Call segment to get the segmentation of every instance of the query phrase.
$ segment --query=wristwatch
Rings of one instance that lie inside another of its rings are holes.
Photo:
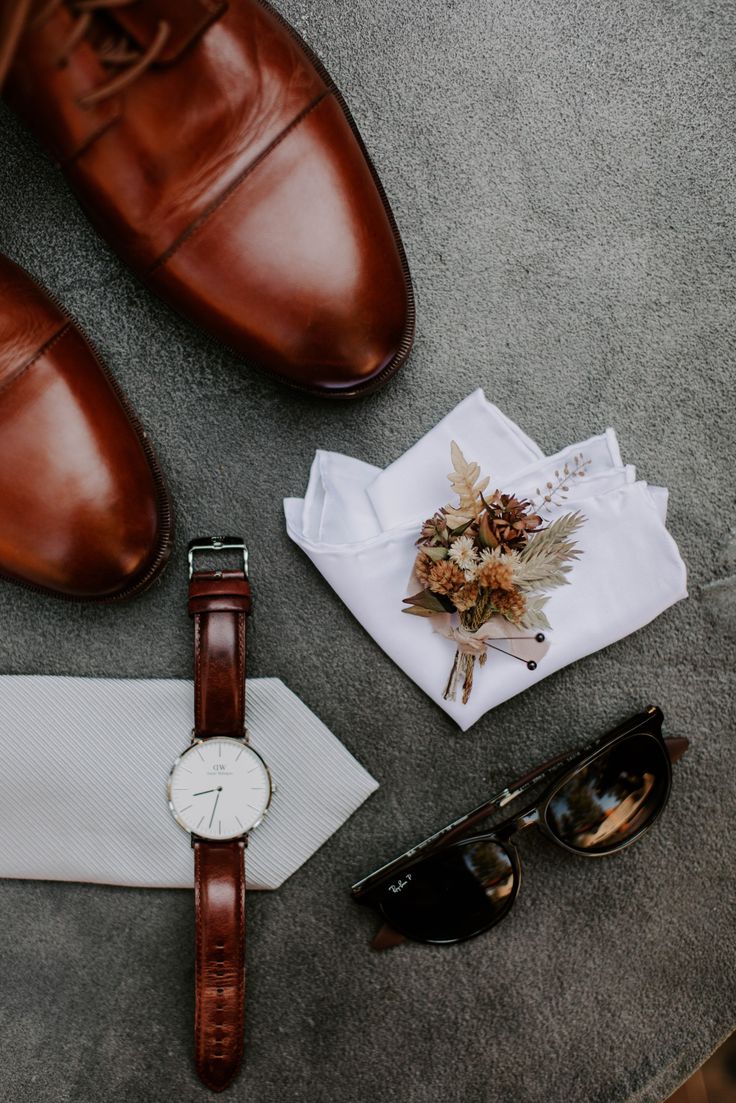
[[[191,835],[194,863],[196,937],[195,956],[195,1063],[200,1080],[213,1090],[223,1090],[239,1070],[243,1049],[245,964],[245,855],[249,832],[257,827],[269,808],[272,792],[271,776],[263,759],[249,744],[245,721],[246,623],[251,610],[251,592],[248,577],[248,552],[242,538],[213,537],[194,540],[189,546],[189,613],[194,622],[194,726],[191,744],[175,761],[168,779],[168,805],[178,824]],[[240,569],[195,570],[195,557],[204,554],[236,553],[243,558]]]

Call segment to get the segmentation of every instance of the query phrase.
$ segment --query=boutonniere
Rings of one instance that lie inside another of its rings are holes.
[[[475,663],[485,665],[490,650],[502,651],[534,668],[548,648],[543,630],[551,628],[544,611],[551,590],[569,582],[568,576],[581,551],[571,538],[586,520],[580,512],[564,513],[547,525],[530,501],[496,489],[488,494],[489,477],[482,477],[478,463],[468,463],[454,440],[451,445],[453,471],[448,477],[459,502],[441,508],[423,524],[417,543],[419,548],[411,580],[422,588],[404,601],[406,613],[435,619],[434,628],[455,644],[455,655],[443,697],[453,700],[462,681],[462,701],[466,704],[472,691]]]

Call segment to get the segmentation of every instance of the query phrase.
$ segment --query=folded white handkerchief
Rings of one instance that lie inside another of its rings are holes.
[[[611,429],[546,459],[528,456],[539,449],[476,391],[405,455],[369,482],[374,469],[323,452],[313,466],[306,499],[287,499],[284,504],[288,530],[367,631],[416,683],[465,730],[489,709],[564,666],[637,630],[687,594],[685,566],[665,525],[667,491],[636,481],[635,468],[623,465],[615,433]],[[574,536],[583,554],[573,567],[568,585],[552,591],[545,611],[553,628],[545,633],[550,646],[534,672],[514,658],[492,651],[485,666],[477,671],[469,703],[442,698],[454,655],[454,643],[432,630],[432,620],[404,615],[402,611],[416,550],[415,543],[421,522],[453,497],[447,478],[451,440],[457,440],[467,459],[478,462],[494,487],[523,496],[543,494],[555,471],[581,453],[586,461],[585,476],[572,480],[566,501],[545,505],[545,520],[579,508],[587,520]],[[330,528],[329,538],[315,518],[315,502],[322,517],[328,516],[337,478],[343,520]],[[351,473],[355,496],[337,473]],[[499,444],[514,456],[512,464],[495,451]],[[468,403],[472,412],[472,433],[468,435]],[[330,470],[331,483],[324,481],[324,470]]]
[[[123,680],[41,676],[1,676],[0,681],[0,877],[91,882],[144,887],[192,887],[193,865],[189,836],[177,825],[167,807],[166,784],[173,761],[189,744],[193,711],[193,683],[182,680]],[[250,740],[269,765],[276,789],[267,817],[250,836],[246,864],[248,889],[276,889],[315,852],[376,789],[377,783],[325,726],[278,678],[248,680],[247,711]]]
[[[366,493],[368,487],[380,472],[380,468],[340,454],[320,450],[315,454],[303,510],[303,518],[308,539],[329,544],[364,540],[379,534],[382,528],[371,502]]]
[[[477,389],[406,452],[382,472],[378,471],[366,490],[382,529],[387,530],[415,518],[420,523],[433,514],[445,499],[437,499],[437,487],[442,487],[441,494],[448,496],[447,473],[449,469],[450,443],[455,440],[468,459],[477,462],[484,473],[490,473],[500,487],[517,471],[543,458],[540,448]]]

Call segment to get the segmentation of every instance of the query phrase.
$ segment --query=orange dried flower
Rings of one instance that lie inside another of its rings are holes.
[[[523,594],[517,589],[513,587],[510,591],[501,589],[494,590],[492,594],[493,602],[498,612],[517,625],[525,613],[527,608],[527,604]]]
[[[485,587],[491,589],[499,589],[505,591],[510,591],[514,589],[513,570],[510,564],[500,559],[493,558],[483,563],[478,575],[479,582]]]
[[[466,580],[463,572],[453,563],[448,560],[443,560],[434,564],[428,574],[428,586],[431,591],[440,594],[450,594],[464,586]]]
[[[461,589],[452,593],[452,601],[456,609],[460,612],[466,611],[472,608],[477,602],[479,593],[479,587],[477,582],[473,581],[463,586]]]
[[[418,580],[422,586],[427,587],[429,583],[429,576],[434,563],[430,556],[421,550],[416,558],[414,570]]]

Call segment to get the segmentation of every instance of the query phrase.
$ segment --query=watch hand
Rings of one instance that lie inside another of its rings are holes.
[[[192,794],[195,797],[201,795],[205,795],[212,792],[216,791],[216,789],[212,789]]]
[[[211,816],[208,827],[211,827],[213,822],[214,816],[217,806],[221,789],[218,787],[216,800],[215,800]]]

